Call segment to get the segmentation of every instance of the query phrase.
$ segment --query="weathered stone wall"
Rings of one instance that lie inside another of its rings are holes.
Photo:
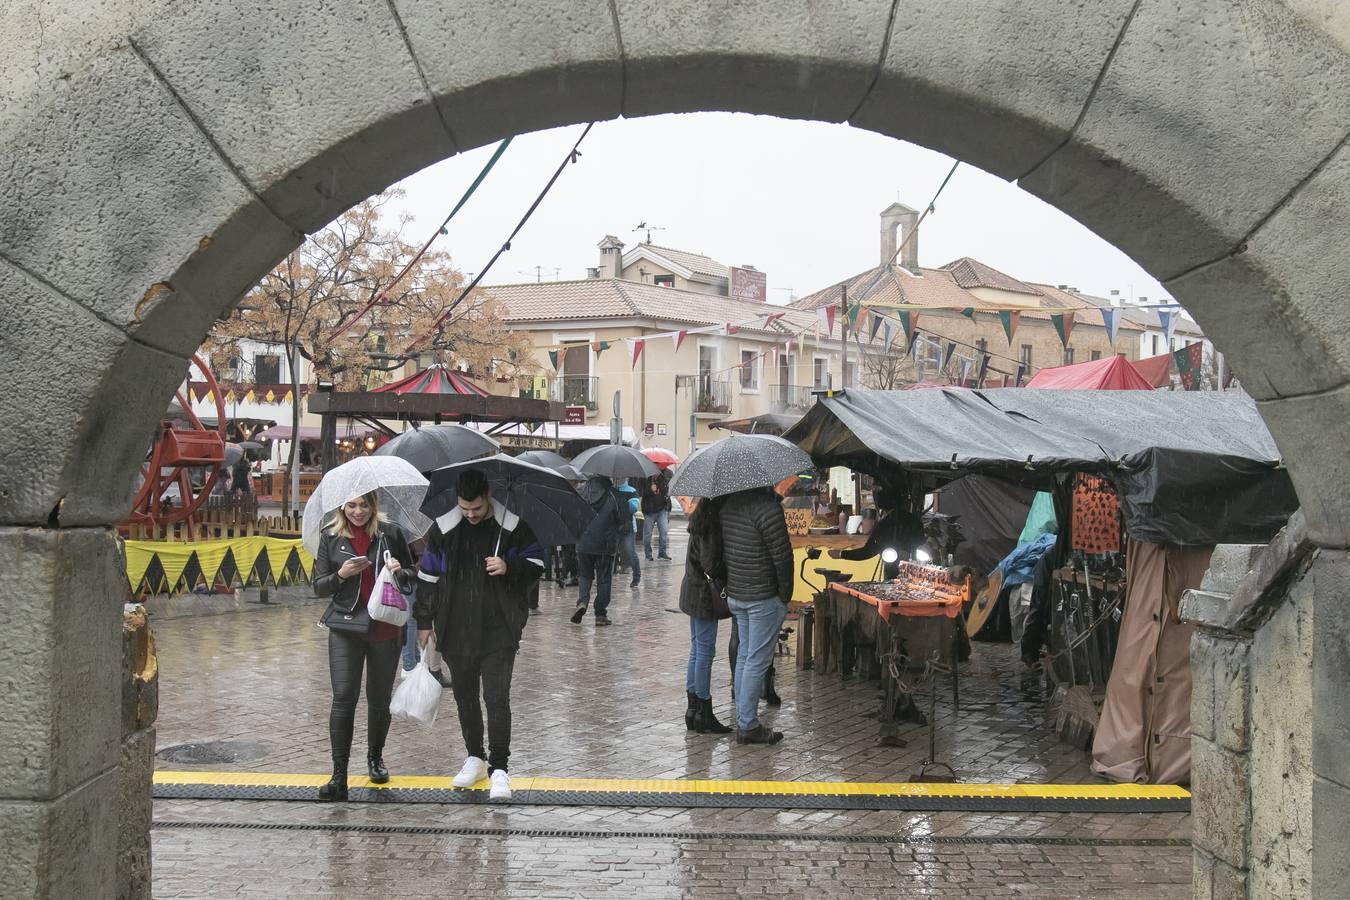
[[[153,815],[151,795],[156,735],[154,725],[158,710],[158,671],[153,637],[148,617],[144,607],[127,605],[123,615],[122,699],[122,734],[118,776],[118,900],[140,900],[151,897],[151,851],[149,833]]]

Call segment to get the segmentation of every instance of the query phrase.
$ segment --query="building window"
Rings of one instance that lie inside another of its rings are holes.
[[[1019,362],[1029,370],[1032,364],[1032,345],[1028,344],[1020,344]]]
[[[1074,349],[1069,347],[1065,347],[1063,353],[1063,365],[1072,365],[1074,362]]]
[[[817,390],[823,390],[827,387],[828,373],[828,360],[820,358],[815,358],[813,365],[814,388]]]
[[[1151,338],[1152,355],[1159,355],[1160,351],[1160,335],[1154,333]]]
[[[742,390],[753,391],[759,389],[759,354],[749,350],[742,350],[740,356],[740,385]]]
[[[1098,361],[1101,357],[1101,350],[1092,350],[1089,358],[1093,361]]]
[[[254,360],[255,384],[283,384],[281,377],[281,359],[279,355],[271,354],[256,354]]]
[[[671,274],[666,274],[664,275],[655,275],[653,279],[653,283],[658,286],[674,288],[675,284],[675,276]]]

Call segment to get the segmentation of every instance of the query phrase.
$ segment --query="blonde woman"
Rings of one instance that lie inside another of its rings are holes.
[[[333,775],[318,793],[321,800],[347,800],[347,773],[363,669],[366,681],[368,725],[368,770],[371,783],[385,784],[390,776],[381,756],[390,723],[390,703],[399,660],[404,628],[371,620],[365,609],[386,551],[391,554],[388,568],[403,588],[411,590],[415,573],[411,552],[399,529],[381,519],[376,492],[350,500],[337,509],[334,524],[322,534],[313,570],[313,587],[317,596],[332,598],[322,620],[329,630],[329,663],[332,697],[329,725]]]

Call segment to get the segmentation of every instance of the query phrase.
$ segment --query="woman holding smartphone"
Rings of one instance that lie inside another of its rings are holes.
[[[397,527],[383,521],[378,510],[377,494],[373,492],[348,501],[337,509],[334,524],[323,532],[315,559],[312,582],[316,596],[333,598],[324,619],[329,628],[329,662],[332,697],[329,726],[333,771],[330,781],[319,789],[320,800],[347,800],[347,773],[363,669],[366,681],[368,724],[368,770],[371,783],[385,784],[390,776],[381,756],[391,721],[390,703],[399,661],[403,627],[370,620],[366,610],[378,565],[382,565],[385,551],[391,555],[387,568],[403,589],[410,591],[415,567],[408,544]]]

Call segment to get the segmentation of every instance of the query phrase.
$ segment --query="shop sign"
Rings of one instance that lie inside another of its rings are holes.
[[[586,425],[586,408],[583,406],[567,406],[561,424],[568,425]]]

